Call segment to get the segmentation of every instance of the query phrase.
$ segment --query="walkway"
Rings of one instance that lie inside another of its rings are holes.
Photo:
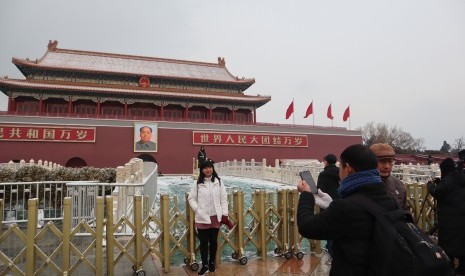
[[[283,257],[276,257],[268,256],[267,260],[263,261],[259,258],[254,259],[250,259],[246,265],[240,265],[238,261],[230,262],[224,262],[219,264],[215,273],[207,273],[207,275],[231,275],[246,276],[250,275],[257,276],[266,276],[264,275],[279,276],[306,275],[317,276],[325,276],[329,275],[329,266],[325,264],[327,258],[327,254],[313,255],[305,256],[301,261],[294,257],[288,260]],[[147,275],[154,276],[162,275],[185,276],[197,276],[197,272],[192,271],[187,265],[177,266],[171,266],[169,273],[164,273],[160,261],[154,258],[152,263],[150,260],[145,262],[143,267]],[[128,263],[121,265],[117,271],[119,271],[118,275],[134,275],[132,269],[132,264]]]

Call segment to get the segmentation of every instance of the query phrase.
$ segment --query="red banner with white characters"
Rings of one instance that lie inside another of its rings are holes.
[[[254,133],[232,132],[195,131],[194,131],[193,132],[193,145],[213,145],[236,146],[261,146],[284,147],[308,147],[308,137],[304,135],[272,134],[268,133]]]
[[[91,127],[67,127],[45,126],[12,125],[0,125],[0,141],[29,141],[52,142],[95,142],[96,136],[96,129]]]

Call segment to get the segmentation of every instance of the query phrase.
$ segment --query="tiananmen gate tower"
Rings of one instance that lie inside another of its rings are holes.
[[[192,174],[193,161],[201,145],[205,146],[208,157],[216,161],[252,159],[260,162],[264,157],[273,165],[275,159],[319,159],[329,153],[339,154],[346,146],[362,142],[360,131],[343,128],[300,125],[288,125],[257,122],[257,110],[271,100],[270,96],[246,95],[245,91],[255,83],[255,79],[235,76],[228,71],[224,58],[218,58],[218,63],[212,63],[66,49],[58,48],[58,41],[50,41],[43,57],[36,60],[13,58],[12,63],[24,74],[25,79],[0,78],[0,89],[8,98],[8,110],[0,113],[0,162],[5,163],[11,161],[48,160],[66,166],[116,167],[135,157],[158,163],[160,172],[167,174]],[[143,127],[150,129],[153,147],[144,149],[137,146]]]

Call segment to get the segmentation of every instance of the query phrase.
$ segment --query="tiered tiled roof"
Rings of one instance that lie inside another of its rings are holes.
[[[226,68],[224,58],[218,58],[218,63],[210,63],[148,57],[105,53],[86,51],[62,49],[57,48],[57,41],[49,41],[48,50],[41,59],[32,61],[28,59],[13,58],[13,63],[27,76],[30,72],[36,68],[40,68],[61,70],[77,72],[84,72],[142,76],[212,82],[218,83],[245,84],[247,88],[254,83],[254,79],[239,78],[232,75]]]
[[[42,58],[34,61],[27,59],[13,58],[13,62],[27,78],[23,80],[6,78],[0,79],[0,89],[7,95],[7,91],[14,92],[37,92],[84,95],[95,96],[100,94],[104,95],[121,97],[129,95],[133,98],[149,98],[153,100],[191,100],[199,102],[211,102],[229,104],[239,104],[251,106],[258,108],[271,100],[271,96],[248,96],[242,92],[255,83],[254,79],[237,78],[230,74],[226,67],[224,58],[218,58],[218,63],[210,63],[126,55],[62,49],[57,48],[58,42],[50,41],[48,45],[48,50]],[[147,77],[160,83],[147,87],[123,84],[126,82],[113,82],[115,76],[136,78]],[[66,77],[74,78],[78,72],[86,75],[84,79],[94,75],[96,80],[107,77],[111,81],[78,81],[65,81]],[[187,85],[183,88],[176,88],[176,86],[163,86],[163,80],[180,81],[182,87],[183,81],[200,83],[199,87]],[[219,89],[209,89],[210,84],[217,84]],[[50,77],[43,80],[44,73]]]

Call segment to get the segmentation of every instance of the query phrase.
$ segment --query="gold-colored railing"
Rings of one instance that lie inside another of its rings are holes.
[[[95,222],[80,221],[77,226],[72,227],[72,200],[68,197],[64,199],[63,222],[49,222],[42,228],[37,229],[38,217],[38,199],[29,199],[27,228],[23,228],[16,224],[12,224],[7,228],[0,227],[0,275],[40,275],[48,273],[67,275],[84,273],[98,275],[116,275],[115,267],[125,259],[132,263],[135,272],[143,271],[142,265],[149,255],[159,259],[165,272],[169,272],[172,258],[184,258],[184,262],[194,270],[198,268],[199,247],[194,226],[194,215],[185,196],[186,210],[180,210],[177,198],[161,193],[159,209],[149,216],[148,201],[141,196],[134,196],[133,220],[123,217],[113,220],[113,197],[97,197]],[[298,258],[304,257],[301,251],[302,238],[298,232],[296,221],[298,191],[283,189],[275,193],[259,190],[252,193],[252,202],[250,206],[244,206],[244,195],[242,191],[236,191],[228,197],[230,201],[229,217],[236,224],[232,230],[220,230],[217,262],[221,262],[221,253],[230,252],[233,258],[244,264],[251,255],[266,259],[268,250],[272,249],[277,254],[290,258],[294,255]],[[434,226],[434,200],[426,193],[425,185],[407,184],[408,201],[417,224],[426,232]],[[311,251],[319,253],[320,248],[319,241],[310,241]],[[0,223],[3,219],[3,201],[0,199]],[[51,249],[45,245],[50,243],[55,244]]]
[[[437,224],[436,211],[436,207],[437,203],[431,195],[427,192],[427,188],[425,184],[414,183],[412,184],[406,184],[407,196],[407,202],[410,207],[410,210],[416,223],[423,231],[428,232],[434,228],[435,224]]]

